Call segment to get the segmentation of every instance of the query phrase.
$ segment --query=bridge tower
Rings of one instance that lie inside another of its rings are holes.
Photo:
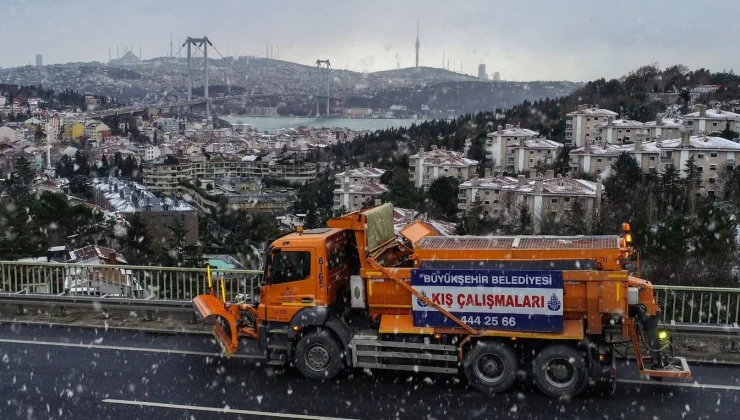
[[[330,95],[329,97],[330,89],[330,61],[317,59],[316,63],[317,67],[317,98],[316,96],[317,109],[316,116],[319,117],[320,116],[319,101],[321,81],[321,69],[322,65],[326,65],[327,75],[327,87],[326,85],[327,92],[326,97],[327,95],[326,115],[328,116],[330,112]]]
[[[205,106],[206,112],[206,120],[210,122],[210,109],[209,86],[208,47],[213,45],[206,35],[201,38],[188,37],[182,47],[187,46],[188,87],[188,94],[187,98],[188,102],[192,102],[192,94],[193,80],[191,67],[192,51],[191,46],[195,46],[202,49],[203,53],[204,67],[204,98],[206,102]]]

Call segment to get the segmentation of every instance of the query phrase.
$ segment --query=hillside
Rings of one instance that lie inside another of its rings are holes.
[[[474,113],[480,110],[506,109],[525,101],[531,101],[546,98],[555,98],[568,95],[582,84],[569,82],[501,82],[460,81],[458,82],[445,82],[417,87],[407,87],[384,90],[371,95],[357,96],[350,96],[345,101],[345,107],[367,107],[388,109],[391,105],[406,105],[409,110],[420,111],[423,105],[427,105],[430,109],[447,110],[454,114],[469,113]]]

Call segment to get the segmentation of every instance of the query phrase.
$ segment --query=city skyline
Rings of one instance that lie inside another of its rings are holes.
[[[149,3],[143,0],[101,5],[91,0],[33,2],[11,0],[6,24],[11,32],[22,31],[32,20],[39,23],[37,30],[28,34],[23,43],[8,45],[0,63],[3,68],[32,64],[36,53],[43,54],[45,65],[63,62],[92,61],[107,62],[109,52],[127,45],[142,49],[144,59],[169,56],[171,36],[182,43],[187,35],[206,35],[216,43],[224,54],[265,57],[265,45],[280,47],[280,59],[310,65],[319,57],[329,57],[336,68],[368,72],[415,66],[415,29],[417,19],[426,29],[420,38],[419,66],[438,67],[443,53],[451,68],[475,76],[479,64],[486,64],[489,73],[500,72],[509,80],[571,80],[584,81],[602,77],[618,77],[640,66],[656,62],[662,67],[680,63],[693,68],[706,67],[716,71],[736,67],[740,59],[726,55],[722,43],[704,41],[708,39],[732,39],[738,30],[730,19],[740,6],[727,1],[714,1],[703,5],[724,10],[710,28],[684,21],[695,5],[686,1],[641,3],[636,0],[629,0],[620,8],[602,6],[579,0],[567,0],[553,4],[543,1],[525,5],[471,1],[452,6],[441,1],[377,2],[370,4],[349,4],[336,0],[321,1],[323,7],[288,1],[283,4],[248,4],[234,0],[223,0],[206,10],[190,0]],[[75,21],[93,22],[111,18],[127,25],[105,25],[106,30],[99,32],[86,25],[73,25]],[[576,21],[579,25],[562,25]]]

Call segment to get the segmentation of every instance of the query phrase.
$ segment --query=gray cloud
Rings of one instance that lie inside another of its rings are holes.
[[[442,51],[457,71],[462,63],[464,73],[475,74],[478,63],[486,63],[489,72],[500,70],[505,78],[519,80],[546,79],[586,80],[598,77],[617,77],[640,65],[657,62],[662,66],[683,63],[693,68],[704,67],[719,70],[737,67],[739,58],[729,52],[739,32],[735,17],[740,13],[740,4],[734,1],[628,0],[609,2],[586,0],[529,0],[525,2],[482,0],[455,1],[433,0],[378,0],[370,2],[356,0],[268,1],[212,0],[205,3],[190,0],[5,0],[1,6],[4,34],[17,34],[5,40],[0,57],[0,65],[5,67],[28,64],[36,53],[42,53],[46,63],[74,61],[107,61],[109,46],[115,52],[116,46],[133,45],[135,54],[142,45],[144,59],[167,54],[171,32],[175,40],[207,34],[223,54],[264,55],[265,45],[280,46],[280,59],[310,64],[318,58],[330,58],[335,67],[361,71],[373,71],[413,65],[416,18],[421,22],[421,64],[428,66],[442,66]]]

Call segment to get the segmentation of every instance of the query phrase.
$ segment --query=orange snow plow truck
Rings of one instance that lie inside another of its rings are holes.
[[[616,346],[629,344],[636,360],[635,366],[642,376],[660,380],[665,378],[688,379],[692,376],[684,358],[674,357],[664,332],[659,332],[659,312],[650,282],[629,275],[626,265],[633,253],[628,224],[621,235],[559,237],[551,236],[439,236],[423,222],[414,222],[396,235],[393,224],[393,206],[385,204],[329,220],[326,228],[300,230],[273,241],[267,253],[263,278],[252,302],[230,303],[213,292],[195,297],[192,303],[205,321],[214,323],[214,336],[227,356],[237,351],[240,336],[256,339],[269,365],[293,364],[305,377],[321,380],[332,379],[346,367],[451,374],[463,373],[472,386],[484,392],[497,393],[509,390],[523,371],[548,397],[574,396],[589,386],[610,394],[616,388]]]

